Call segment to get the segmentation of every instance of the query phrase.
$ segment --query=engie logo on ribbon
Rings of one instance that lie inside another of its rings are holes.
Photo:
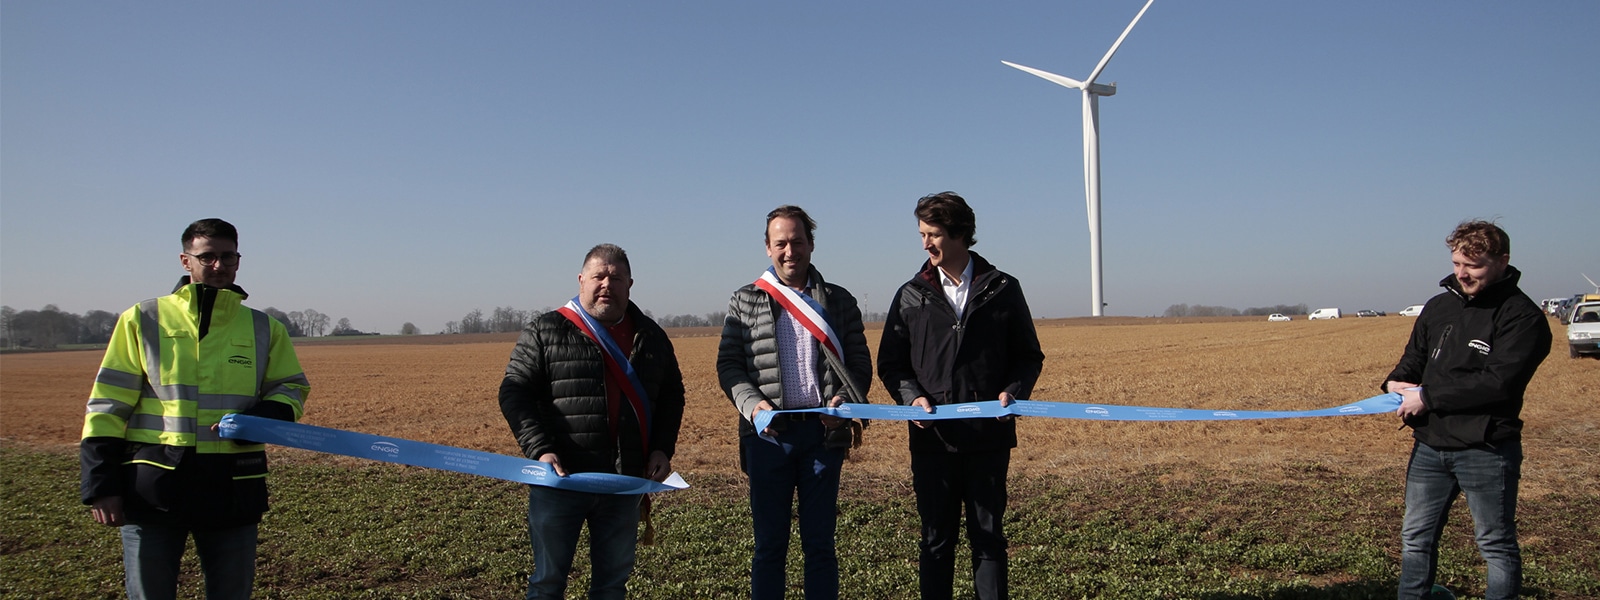
[[[400,447],[393,443],[380,441],[373,443],[370,447],[371,450],[392,456],[398,456],[400,453]]]
[[[1099,416],[1109,416],[1110,412],[1106,409],[1100,407],[1093,406],[1084,408],[1084,412],[1087,414]]]
[[[981,413],[981,407],[969,405],[964,405],[957,408],[956,411],[958,413]]]

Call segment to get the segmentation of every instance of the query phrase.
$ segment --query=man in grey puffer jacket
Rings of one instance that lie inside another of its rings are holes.
[[[741,465],[749,477],[755,548],[752,564],[752,599],[783,598],[792,501],[798,492],[799,529],[804,560],[804,589],[807,600],[837,598],[839,585],[838,566],[835,548],[836,506],[841,466],[852,440],[852,425],[847,421],[815,413],[781,415],[759,436],[752,423],[760,411],[837,406],[844,402],[864,402],[871,375],[871,357],[863,331],[862,318],[854,297],[845,288],[825,282],[811,263],[815,224],[801,208],[785,205],[768,213],[764,246],[773,266],[756,281],[737,290],[731,298],[716,361],[721,386],[740,414]]]

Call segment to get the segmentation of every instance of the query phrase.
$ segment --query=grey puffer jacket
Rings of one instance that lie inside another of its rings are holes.
[[[619,415],[618,439],[613,443],[608,422],[604,364],[601,348],[557,310],[539,316],[524,329],[512,351],[499,392],[499,405],[525,456],[535,459],[546,453],[555,452],[567,472],[603,472],[642,477],[649,452],[660,451],[669,458],[673,456],[684,409],[685,390],[673,347],[665,332],[630,302],[627,312],[635,330],[629,363],[633,366],[650,401],[649,448],[640,448],[639,421],[625,401]]]
[[[721,387],[740,414],[739,432],[741,436],[754,435],[756,431],[748,416],[763,399],[782,409],[782,390],[775,322],[784,309],[770,295],[751,283],[740,288],[731,297],[719,346],[717,369]],[[821,348],[818,352],[820,373],[819,386],[824,401],[840,395],[848,402],[865,403],[872,372],[872,358],[864,334],[861,314],[856,300],[845,288],[825,282],[813,265],[809,274],[813,285],[812,297],[826,309],[826,317],[837,335],[842,337],[843,359],[850,381],[846,382],[835,369],[828,366]]]

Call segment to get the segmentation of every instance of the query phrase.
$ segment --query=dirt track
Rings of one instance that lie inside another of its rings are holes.
[[[1398,356],[1413,320],[1392,318],[1280,323],[1234,319],[1188,322],[1148,319],[1042,321],[1039,327],[1047,364],[1032,399],[1220,409],[1297,410],[1332,406],[1371,396]],[[313,387],[306,423],[509,454],[518,453],[496,403],[498,384],[515,335],[429,336],[316,340],[296,346]],[[1220,423],[1115,423],[1046,419],[1022,419],[1013,467],[1018,474],[1109,472],[1145,465],[1202,465],[1243,478],[1285,477],[1310,465],[1361,471],[1384,470],[1400,478],[1410,438],[1387,415]],[[1529,391],[1525,419],[1528,463],[1524,495],[1600,485],[1595,449],[1600,448],[1600,361],[1568,359],[1563,345],[1544,364]],[[0,355],[0,435],[6,442],[71,450],[79,436],[85,398],[101,358],[98,351]],[[718,387],[713,369],[717,339],[712,331],[676,331],[674,341],[685,375],[689,405],[674,466],[689,478],[698,473],[732,474],[737,468],[735,414]],[[867,428],[865,445],[846,468],[893,478],[907,475],[904,424],[879,423]],[[277,460],[331,460],[299,451],[276,449]],[[880,385],[871,401],[888,402]],[[879,332],[868,331],[869,340],[875,350]]]

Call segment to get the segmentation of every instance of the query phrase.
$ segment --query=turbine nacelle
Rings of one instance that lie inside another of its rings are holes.
[[[1006,61],[1001,61],[1004,64],[1066,87],[1083,91],[1085,86],[1082,82],[1056,74]],[[1116,92],[1116,83],[1108,84],[1090,83],[1087,91],[1091,94],[1101,96],[1113,96]]]

